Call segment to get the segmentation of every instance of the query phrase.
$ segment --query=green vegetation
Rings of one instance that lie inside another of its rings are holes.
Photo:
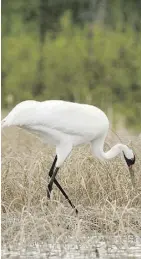
[[[109,1],[106,8],[100,0],[96,6],[92,5],[92,1],[80,1],[76,0],[72,1],[62,1],[36,0],[32,1],[26,0],[15,0],[11,1],[3,2],[2,28],[3,32],[2,39],[2,108],[9,108],[9,95],[13,96],[11,106],[26,99],[35,99],[39,100],[54,99],[60,99],[90,103],[100,107],[107,112],[109,108],[113,108],[114,114],[123,115],[126,119],[127,125],[140,130],[141,126],[141,29],[140,22],[141,10],[139,1],[128,1],[128,5],[122,1]]]

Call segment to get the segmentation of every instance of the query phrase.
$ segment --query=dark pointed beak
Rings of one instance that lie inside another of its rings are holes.
[[[132,165],[131,165],[127,168],[129,168],[129,171],[132,183],[133,187],[135,187],[135,178],[134,171],[132,167]]]

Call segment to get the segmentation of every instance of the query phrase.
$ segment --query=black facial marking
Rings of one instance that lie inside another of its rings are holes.
[[[125,160],[128,166],[129,167],[135,163],[135,154],[133,159],[128,159],[125,155],[123,152]]]

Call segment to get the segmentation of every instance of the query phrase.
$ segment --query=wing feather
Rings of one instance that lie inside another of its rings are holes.
[[[17,105],[8,115],[2,122],[2,126],[9,126],[14,125],[26,127],[26,126],[32,129],[33,126],[37,126],[42,125],[48,128],[57,130],[66,134],[73,135],[86,136],[93,136],[94,134],[98,134],[109,127],[109,122],[107,117],[103,111],[94,106],[84,104],[74,103],[56,100],[49,101],[40,102],[32,101],[25,101]]]
[[[58,101],[57,103],[45,109],[45,104],[42,105],[39,110],[40,116],[40,124],[44,125],[50,128],[66,133],[66,134],[83,136],[86,135],[92,135],[96,132],[101,131],[102,127],[102,125],[106,125],[107,121],[107,117],[106,116],[101,110],[96,107],[88,105],[83,105],[75,103],[70,103]]]

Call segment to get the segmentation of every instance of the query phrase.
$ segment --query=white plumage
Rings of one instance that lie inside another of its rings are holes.
[[[107,117],[103,111],[96,107],[91,105],[75,103],[58,100],[51,100],[42,102],[32,101],[34,100],[29,100],[20,103],[14,107],[10,113],[2,121],[2,128],[7,126],[11,126],[13,125],[21,127],[38,135],[45,142],[56,146],[57,162],[56,166],[60,167],[73,148],[75,146],[86,143],[91,143],[92,151],[94,155],[100,159],[110,159],[114,157],[123,151],[127,159],[133,159],[134,157],[132,150],[127,147],[126,145],[120,144],[115,145],[113,148],[106,153],[104,153],[103,148],[105,139],[108,132],[109,126],[109,121]]]
[[[105,153],[103,149],[104,147],[104,142],[108,132],[109,126],[109,121],[107,117],[104,112],[96,107],[91,105],[75,103],[57,100],[53,100],[41,102],[30,100],[22,102],[15,106],[11,112],[2,120],[2,128],[7,127],[14,125],[25,129],[38,135],[45,143],[49,143],[56,146],[56,155],[51,168],[49,172],[51,179],[48,185],[47,192],[48,199],[50,198],[50,194],[52,190],[53,182],[57,186],[73,208],[78,212],[66,193],[56,179],[57,172],[64,161],[70,153],[73,147],[82,144],[89,143],[91,144],[92,152],[94,155],[100,159],[110,159],[116,156],[121,153],[123,153],[126,162],[129,168],[135,163],[135,157],[132,150],[127,147],[128,146],[122,144],[118,144],[113,147],[107,152]]]

